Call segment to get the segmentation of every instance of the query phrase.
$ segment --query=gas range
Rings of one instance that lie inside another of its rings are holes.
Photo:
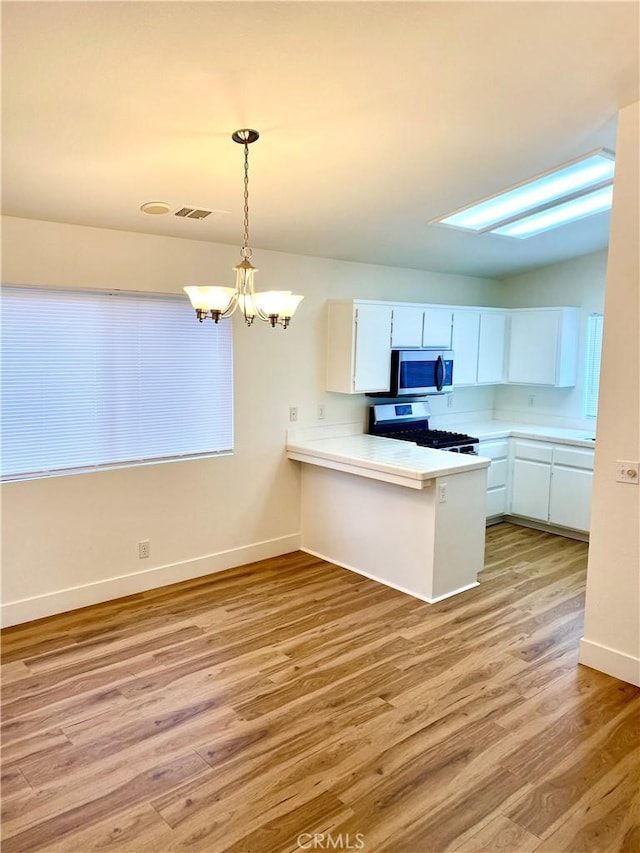
[[[400,440],[409,441],[421,446],[461,453],[477,455],[478,438],[461,433],[429,428],[428,418],[432,415],[428,401],[415,402],[389,403],[373,405],[369,410],[369,434]]]

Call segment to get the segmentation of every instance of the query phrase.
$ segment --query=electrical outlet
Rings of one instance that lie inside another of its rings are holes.
[[[150,544],[149,540],[143,540],[138,542],[139,552],[139,559],[144,559],[150,557]]]
[[[297,422],[298,418],[298,411],[297,407],[290,407],[289,412],[289,418],[290,422]]]
[[[530,394],[528,397],[528,406],[530,407],[534,407],[535,403],[536,396],[534,394]]]
[[[621,483],[638,484],[639,476],[639,463],[636,461],[632,461],[616,460],[616,481]]]
[[[453,395],[451,394],[450,393],[447,397],[447,408],[452,408],[453,404]]]
[[[440,503],[445,503],[447,500],[447,493],[448,489],[446,483],[440,483],[438,489],[439,487],[439,493],[438,495]]]
[[[319,404],[318,407],[317,414],[318,420],[324,420],[326,416],[326,412],[325,407],[323,404]]]

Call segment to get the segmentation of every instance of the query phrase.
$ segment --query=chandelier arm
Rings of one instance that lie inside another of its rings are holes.
[[[234,313],[237,308],[239,298],[239,294],[236,290],[225,310],[221,313],[220,317],[224,319],[231,317]]]

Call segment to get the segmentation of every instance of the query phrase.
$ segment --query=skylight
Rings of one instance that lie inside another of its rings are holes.
[[[523,239],[570,222],[576,221],[596,213],[605,211],[611,208],[613,191],[613,186],[609,185],[602,188],[531,215],[514,221],[500,227],[492,229],[491,233]]]
[[[522,239],[611,208],[612,188],[615,166],[614,155],[603,149],[586,155],[563,166],[458,211],[433,220],[430,224],[441,224],[461,229]]]

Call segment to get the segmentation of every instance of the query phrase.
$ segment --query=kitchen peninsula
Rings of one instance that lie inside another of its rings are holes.
[[[433,603],[476,586],[478,573],[483,567],[488,459],[416,446],[407,442],[347,431],[342,434],[327,435],[318,430],[293,432],[289,436],[286,449],[289,459],[302,463],[302,498],[301,525],[303,550],[428,602]]]

